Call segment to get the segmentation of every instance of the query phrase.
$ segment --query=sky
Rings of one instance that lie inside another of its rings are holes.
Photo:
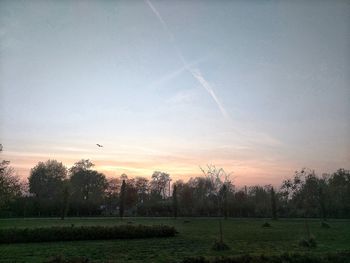
[[[36,1],[1,0],[0,5],[0,141],[3,145],[2,159],[9,160],[19,176],[25,178],[39,161],[57,159],[69,167],[81,158],[93,160],[96,169],[110,177],[116,177],[124,173],[131,177],[140,176],[150,177],[155,170],[168,172],[175,181],[201,175],[200,167],[212,164],[233,173],[232,179],[236,185],[270,184],[277,185],[304,167],[315,169],[318,174],[333,172],[339,168],[350,169],[350,1],[329,1],[168,1],[164,0],[128,1]],[[97,142],[105,147],[97,147]]]

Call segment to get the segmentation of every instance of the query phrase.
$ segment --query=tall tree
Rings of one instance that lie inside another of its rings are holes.
[[[326,220],[327,216],[327,209],[326,200],[328,199],[327,196],[328,189],[327,184],[327,178],[325,175],[325,177],[318,179],[318,199],[320,207],[320,215],[323,220]]]
[[[329,191],[330,205],[328,210],[332,213],[334,217],[350,217],[350,170],[339,169],[334,173],[332,174],[328,181]]]
[[[176,220],[178,213],[178,206],[177,191],[177,186],[178,185],[174,184],[173,189],[173,209],[174,217]]]
[[[275,191],[273,187],[272,186],[270,190],[271,204],[272,218],[273,220],[277,220],[277,213],[276,196]]]
[[[100,208],[103,202],[105,196],[105,192],[107,188],[107,180],[104,174],[100,173],[95,170],[89,169],[94,166],[89,160],[83,160],[76,163],[70,170],[71,174],[70,176],[70,180],[72,191],[72,198],[74,202],[76,209],[81,212],[88,215],[99,213]]]
[[[170,176],[168,173],[157,171],[155,171],[152,175],[151,187],[151,191],[153,195],[158,197],[162,199],[166,199],[165,198],[170,196],[171,194],[170,184],[171,180]]]
[[[64,183],[63,183],[67,176],[67,169],[62,163],[55,160],[49,160],[45,162],[39,162],[31,171],[29,178],[29,189],[30,193],[34,194],[37,202],[38,212],[40,216],[41,213],[50,214],[58,214],[56,209],[60,202],[63,190]]]
[[[135,186],[137,190],[138,198],[138,202],[142,204],[143,203],[146,201],[148,193],[149,193],[149,183],[148,179],[147,179],[143,177],[137,177],[135,182]]]
[[[69,180],[65,179],[63,183],[62,196],[61,213],[61,220],[64,220],[67,215],[69,207],[70,188],[70,184]]]
[[[126,178],[122,180],[124,180],[126,184],[125,190],[125,194],[124,211],[129,210],[129,212],[134,213],[136,213],[136,206],[138,199],[138,194],[136,186],[136,182],[134,178],[128,179]]]
[[[227,219],[228,213],[228,188],[226,184],[224,183],[221,190],[221,207],[222,213],[225,219]]]
[[[1,160],[3,161],[0,161],[0,211],[6,208],[10,203],[16,199],[21,196],[21,185],[18,177],[14,175],[14,169],[10,166],[10,162],[5,160]],[[2,150],[2,146],[0,143],[0,153]]]
[[[232,174],[233,173],[226,173],[226,171],[222,168],[218,168],[214,165],[207,165],[207,169],[205,171],[204,169],[200,167],[200,168],[202,172],[205,176],[206,180],[210,183],[211,187],[209,195],[208,194],[215,204],[216,208],[216,214],[221,215],[219,214],[223,214],[224,210],[223,208],[224,200],[222,195],[224,190],[226,197],[226,204],[225,204],[227,207],[227,198],[228,186],[230,183],[230,179],[229,179]],[[222,186],[226,184],[225,188]]]
[[[119,202],[119,214],[121,219],[123,219],[125,206],[126,198],[126,183],[124,179],[121,186]]]
[[[105,192],[105,198],[106,212],[110,215],[115,214],[117,206],[118,206],[119,192],[120,192],[121,182],[119,179],[120,178],[109,178],[107,181],[107,188]]]
[[[85,171],[90,169],[95,166],[94,165],[89,159],[81,159],[81,160],[75,163],[69,170],[70,173],[73,174],[74,174],[80,171]]]
[[[210,183],[211,183],[212,187],[212,194],[213,194],[217,195],[221,188],[224,183],[224,182],[228,182],[230,177],[232,173],[226,173],[224,169],[222,168],[217,168],[216,166],[212,165],[207,165],[207,169],[205,171],[201,166],[200,168],[202,172]]]
[[[195,198],[194,191],[195,189],[192,184],[193,182],[192,178],[188,183],[185,183],[181,180],[175,182],[175,183],[177,187],[178,204],[178,210],[180,210],[182,215],[193,215],[195,207]]]

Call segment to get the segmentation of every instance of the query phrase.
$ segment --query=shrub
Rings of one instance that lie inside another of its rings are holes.
[[[317,243],[315,237],[311,236],[310,238],[304,238],[299,241],[299,245],[303,247],[312,248],[313,248],[317,247]]]
[[[264,222],[266,223],[262,224],[262,227],[271,227],[271,224],[268,222]]]
[[[212,248],[213,250],[218,251],[228,250],[230,249],[227,244],[226,244],[222,241],[217,241],[217,239],[214,243],[213,247]]]
[[[119,226],[114,226],[110,227],[102,226],[92,226],[70,227],[31,228],[10,228],[0,229],[0,243],[15,243],[38,242],[65,241],[84,240],[130,239],[139,238],[169,237],[174,236],[177,232],[174,227],[163,225],[148,226],[142,225],[121,225]]]
[[[330,224],[324,221],[321,222],[321,227],[327,229],[331,227]]]
[[[299,246],[305,247],[309,247],[309,244],[307,239],[304,238],[299,241]]]
[[[310,237],[309,240],[309,246],[310,248],[314,248],[317,247],[317,243],[315,238],[314,237]]]

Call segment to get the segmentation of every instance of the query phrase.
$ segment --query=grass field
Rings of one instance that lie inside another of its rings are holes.
[[[94,262],[178,262],[187,256],[207,256],[211,257],[224,255],[257,254],[280,254],[284,252],[312,253],[319,254],[339,251],[350,250],[350,220],[329,220],[330,229],[321,228],[320,220],[309,220],[311,233],[316,237],[318,247],[310,250],[298,246],[299,241],[305,234],[304,220],[288,220],[270,221],[272,227],[268,228],[260,227],[266,221],[262,219],[232,219],[222,220],[224,240],[231,250],[218,252],[211,249],[214,242],[218,237],[219,227],[219,219],[209,218],[178,218],[177,220],[164,218],[126,218],[122,221],[116,218],[69,218],[63,221],[56,219],[0,219],[0,228],[18,227],[38,227],[64,225],[70,226],[91,225],[112,225],[129,223],[150,225],[155,224],[163,224],[175,226],[179,233],[177,237],[129,240],[87,241],[43,243],[15,244],[0,245],[0,262],[43,262],[53,256],[62,255],[67,258],[86,257]]]

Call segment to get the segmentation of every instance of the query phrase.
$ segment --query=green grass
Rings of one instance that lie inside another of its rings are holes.
[[[109,226],[123,224],[131,221],[135,224],[143,224],[147,225],[164,224],[176,227],[179,233],[176,237],[157,239],[116,240],[39,243],[21,244],[0,244],[0,262],[43,262],[49,258],[58,255],[62,255],[67,258],[87,257],[93,262],[178,262],[185,257],[194,256],[206,256],[211,257],[228,255],[255,254],[275,255],[287,252],[324,254],[330,252],[350,250],[350,220],[329,220],[330,229],[322,228],[320,220],[310,220],[309,224],[311,233],[315,236],[318,246],[311,250],[299,246],[298,242],[305,234],[304,222],[300,220],[288,220],[270,221],[271,227],[267,228],[261,227],[265,220],[253,219],[232,219],[222,220],[224,241],[231,249],[227,251],[215,251],[211,249],[215,241],[218,237],[219,227],[218,219],[208,218],[178,218],[177,220],[164,218],[126,218],[122,221],[116,218],[69,218],[63,221],[56,219],[0,219],[0,228],[21,227],[69,226],[73,225],[78,226],[98,225]],[[183,223],[188,219],[190,223]]]

